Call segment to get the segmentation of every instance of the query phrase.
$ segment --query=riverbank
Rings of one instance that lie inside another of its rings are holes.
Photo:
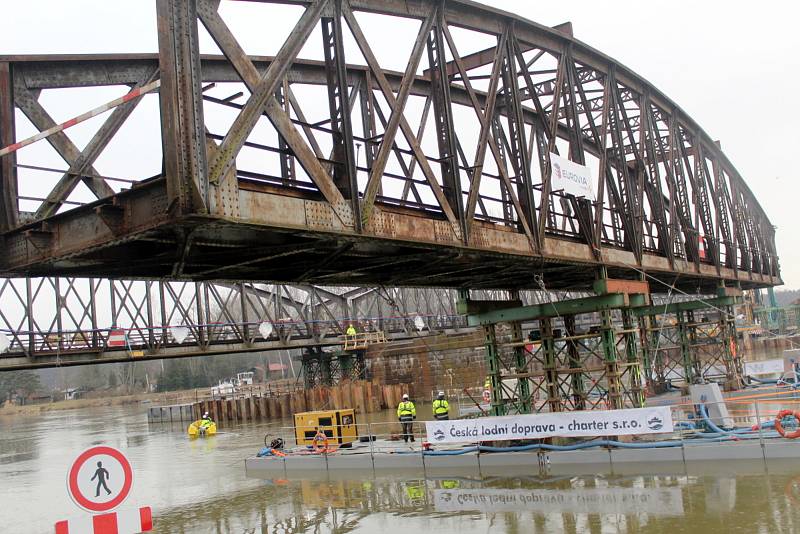
[[[0,417],[4,416],[23,415],[34,415],[57,411],[100,407],[105,406],[117,406],[135,404],[146,402],[151,403],[164,396],[161,394],[152,394],[141,393],[129,395],[98,398],[85,398],[70,400],[65,400],[47,403],[22,405],[15,405],[7,403],[0,408]]]

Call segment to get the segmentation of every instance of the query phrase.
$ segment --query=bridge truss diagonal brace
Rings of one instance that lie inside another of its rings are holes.
[[[28,90],[21,78],[15,79],[14,94],[15,104],[39,131],[44,131],[56,126],[56,123],[38,100],[38,93]],[[62,130],[48,137],[47,140],[60,156],[71,168],[82,160],[81,151]],[[114,190],[100,177],[100,173],[89,163],[83,166],[84,171],[88,170],[92,176],[82,177],[83,182],[94,195],[99,199],[114,195]]]
[[[478,145],[470,179],[470,189],[465,207],[466,212],[464,216],[467,233],[466,240],[469,241],[472,229],[475,210],[480,198],[479,191],[487,149],[491,150],[506,191],[517,213],[519,221],[529,241],[532,251],[539,252],[541,244],[530,225],[527,211],[523,209],[511,183],[497,141],[492,135],[492,126],[495,116],[498,89],[506,53],[506,45],[510,31],[509,27],[500,35],[495,53],[485,109],[480,105],[464,64],[458,51],[445,19],[441,26],[442,31],[481,127]]]
[[[395,95],[368,42],[349,5],[345,1],[342,5],[342,13],[366,61],[375,80],[378,84],[383,95],[392,110],[392,115],[398,114],[399,127],[414,154],[415,158],[444,214],[451,226],[455,235],[460,238],[459,222],[445,196],[421,147],[420,143],[403,114],[403,106],[398,105],[398,99]],[[362,218],[366,225],[371,214],[371,210],[366,202],[362,209]],[[393,143],[394,137],[385,136],[382,144],[387,143],[390,148]],[[433,21],[432,13],[424,23],[429,28]],[[425,39],[427,33],[418,35],[418,39]]]
[[[320,0],[308,6],[277,54],[256,85],[251,88],[251,96],[236,118],[221,144],[219,150],[209,163],[209,180],[214,181],[221,179],[234,164],[236,157],[261,116],[265,107],[275,101],[274,94],[301,48],[319,21],[323,11],[328,4],[328,0]]]
[[[343,209],[346,203],[345,199],[336,186],[329,172],[318,160],[323,156],[311,130],[306,131],[313,148],[306,143],[295,127],[288,113],[274,97],[277,82],[272,92],[263,94],[263,103],[260,108],[254,106],[252,96],[238,117],[242,117],[249,104],[251,108],[252,118],[256,121],[264,112],[294,156],[329,203],[338,217],[345,226],[351,226],[352,215]],[[280,76],[280,72],[271,74],[269,69],[262,76],[218,13],[219,0],[199,0],[198,15],[202,23],[249,90],[254,96],[268,76]],[[305,21],[302,30],[310,32],[320,17],[319,13],[311,13],[315,18]],[[304,120],[299,111],[299,106],[290,88],[287,95],[299,118]],[[224,180],[226,175],[212,169],[211,181]],[[241,132],[241,142],[243,143],[253,126]],[[225,164],[232,168],[235,163],[235,153]],[[294,56],[282,59],[287,69]],[[232,134],[238,123],[234,123],[226,138]],[[211,158],[216,161],[225,156],[218,154]],[[295,30],[304,22],[301,18]],[[270,67],[278,62],[277,56]]]
[[[63,175],[34,215],[36,219],[45,218],[57,212],[77,184],[81,174],[98,158],[111,140],[142,100],[142,98],[135,98],[115,108],[75,161],[70,163],[68,171]],[[157,79],[159,73],[156,69],[136,85],[137,90]]]
[[[425,49],[426,39],[429,34],[439,9],[433,9],[421,26],[403,76],[399,92],[391,106],[391,113],[375,160],[364,192],[364,207],[365,217],[369,217],[384,172],[393,146],[394,140],[404,112],[416,71]],[[362,43],[367,46],[365,39]],[[359,40],[360,46],[363,41]]]

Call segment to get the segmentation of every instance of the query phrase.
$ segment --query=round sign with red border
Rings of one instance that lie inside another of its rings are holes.
[[[105,446],[96,446],[88,449],[79,455],[70,468],[67,479],[68,492],[75,503],[82,508],[91,512],[105,512],[113,509],[120,505],[129,495],[133,481],[133,475],[131,465],[123,453],[113,447]]]

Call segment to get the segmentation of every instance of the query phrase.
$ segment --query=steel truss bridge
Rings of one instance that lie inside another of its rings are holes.
[[[0,284],[0,332],[9,340],[10,346],[0,357],[0,370],[63,366],[288,349],[341,345],[348,324],[353,323],[362,331],[383,331],[392,339],[466,328],[466,319],[456,313],[456,291],[404,288],[329,288],[267,284],[56,278],[4,279]],[[115,344],[110,339],[124,335],[124,342]]]
[[[649,384],[658,371],[658,344],[648,349],[662,312],[649,304],[649,293],[705,295],[706,300],[668,308],[677,320],[685,380],[695,377],[699,325],[692,312],[708,305],[718,313],[719,358],[732,384],[739,378],[728,316],[741,290],[781,284],[773,227],[750,189],[720,148],[683,110],[648,82],[619,63],[573,38],[571,24],[550,28],[465,0],[253,0],[246,3],[266,26],[279,19],[287,37],[269,56],[249,55],[218,0],[156,0],[157,54],[0,57],[0,146],[20,142],[17,110],[65,162],[59,168],[26,156],[27,147],[0,158],[0,274],[41,280],[110,278],[110,295],[129,284],[145,284],[143,294],[169,302],[177,279],[196,295],[196,315],[181,313],[199,347],[213,339],[217,328],[208,315],[220,287],[244,303],[264,289],[241,280],[309,286],[455,287],[470,324],[485,327],[496,412],[507,411],[500,387],[504,376],[518,376],[517,409],[530,410],[538,358],[550,409],[564,409],[564,397],[583,407],[592,395],[585,381],[601,384],[613,406],[640,399],[642,375]],[[128,163],[151,171],[100,173],[102,157],[154,94],[127,98],[107,115],[81,150],[47,106],[90,90],[150,91],[158,85],[155,119],[140,121],[124,141]],[[590,168],[595,198],[577,197],[552,186],[552,153]],[[597,295],[555,304],[523,305],[518,289],[594,291]],[[599,344],[588,349],[574,326],[576,315],[598,319]],[[523,321],[539,321],[542,353],[532,359],[523,342]],[[137,335],[155,347],[169,314],[164,311]],[[242,323],[233,334],[232,352],[253,335],[245,303]],[[504,360],[495,324],[511,323],[511,358]],[[505,303],[476,300],[480,289],[509,290]],[[33,336],[14,341],[30,360],[43,340]],[[318,313],[339,298],[317,294],[308,310]],[[563,327],[570,348],[561,359],[553,323]],[[222,54],[200,54],[201,28]],[[602,370],[581,355],[581,347],[600,356]],[[283,290],[273,289],[262,298],[282,300]],[[156,139],[160,152],[139,148]]]
[[[159,79],[159,120],[135,135],[161,139],[162,153],[150,174],[119,183],[97,171],[95,163],[144,98],[133,99],[113,110],[81,151],[64,131],[46,138],[66,165],[49,190],[34,201],[13,154],[2,158],[0,229],[4,232],[0,271],[9,275],[248,280],[354,285],[534,288],[533,274],[543,274],[550,288],[588,289],[603,265],[611,277],[639,279],[637,268],[685,289],[714,291],[720,280],[745,288],[780,284],[773,227],[747,185],[717,145],[674,102],[629,69],[572,38],[570,26],[553,29],[472,2],[419,0],[335,0],[259,2],[265,25],[282,3],[291,6],[294,27],[272,57],[249,57],[212,0],[158,0],[157,4],[158,55],[0,57],[0,140],[4,146],[16,142],[15,109],[40,131],[56,123],[39,97],[40,93],[113,86],[141,87]],[[550,187],[550,152],[594,169],[596,199],[574,198]],[[386,34],[371,29],[403,27],[412,27],[407,44],[393,34],[391,55],[384,53]],[[224,56],[200,55],[198,25],[209,33]],[[402,73],[381,67],[406,49],[410,50]],[[88,204],[70,197],[77,190],[92,192]]]

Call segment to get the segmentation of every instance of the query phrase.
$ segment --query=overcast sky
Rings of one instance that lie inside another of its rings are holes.
[[[713,139],[719,139],[726,154],[739,170],[777,228],[778,248],[786,287],[800,288],[800,232],[796,199],[800,191],[797,158],[800,117],[797,104],[797,89],[800,85],[800,31],[797,27],[800,11],[795,2],[763,1],[759,2],[581,1],[540,2],[512,0],[494,0],[485,2],[549,26],[572,20],[576,37],[638,72],[688,112]],[[3,30],[0,34],[0,54],[156,52],[154,1],[123,2],[111,0],[29,0],[25,2],[6,2]],[[276,15],[264,19],[262,10],[257,18],[246,5],[223,4],[223,15],[236,30],[248,53],[269,53],[274,43],[282,41],[292,25],[275,23],[293,8],[275,7]],[[80,99],[56,114],[58,121],[88,109]],[[69,134],[86,139],[97,126],[87,126],[84,132],[77,129]],[[397,65],[383,64],[384,68],[401,68],[408,53],[397,54]],[[394,42],[384,38],[382,54],[391,53]],[[154,112],[158,103],[141,104]],[[97,95],[99,103],[109,99],[103,94]],[[109,160],[118,155],[110,147]],[[378,25],[369,32],[386,30]]]

